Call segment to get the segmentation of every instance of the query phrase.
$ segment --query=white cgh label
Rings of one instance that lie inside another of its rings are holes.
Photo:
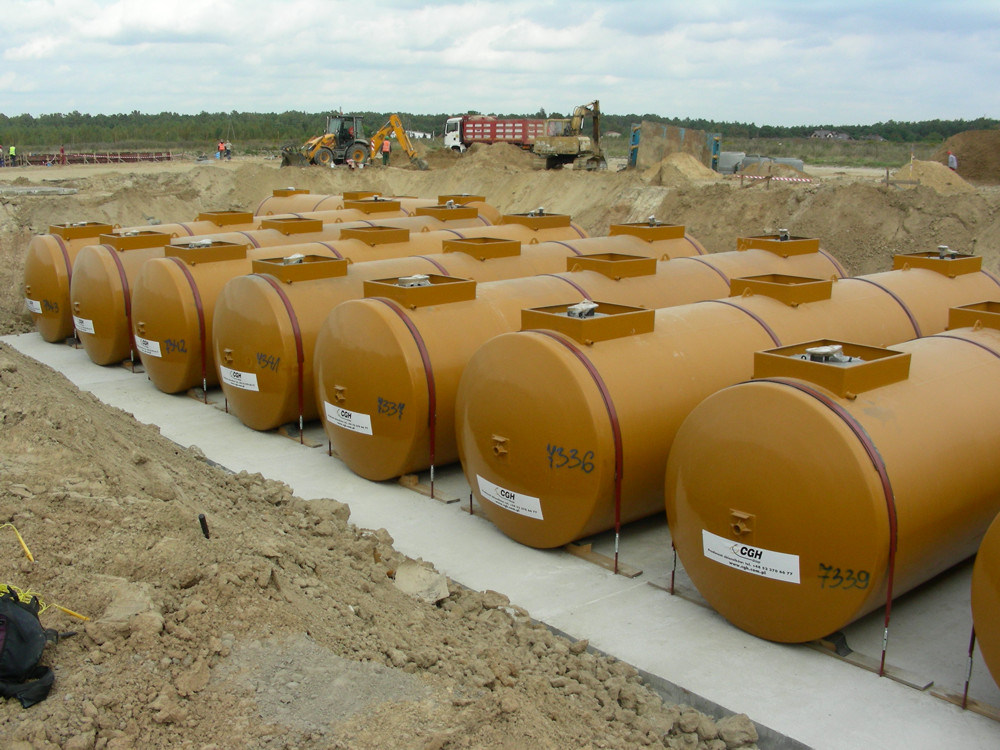
[[[26,305],[28,310],[32,313],[37,314],[42,314],[42,307],[40,302],[29,298],[25,298]]]
[[[800,583],[800,571],[799,556],[755,547],[718,536],[703,529],[703,553],[705,557],[737,570],[763,577],[798,584]]]
[[[477,474],[477,480],[480,493],[482,497],[495,505],[508,511],[539,520],[543,520],[543,516],[539,498],[515,492],[490,482]]]
[[[151,340],[139,337],[135,337],[136,349],[142,354],[149,356],[160,358],[162,354],[159,342],[155,340]]]
[[[222,379],[223,383],[244,390],[257,392],[259,389],[256,374],[236,370],[220,366]]]
[[[329,423],[347,430],[362,434],[373,435],[370,415],[363,413],[355,412],[335,406],[329,403],[324,401],[326,418]]]
[[[79,317],[74,315],[73,318],[75,328],[78,332],[93,335],[95,334],[94,326],[92,320]]]

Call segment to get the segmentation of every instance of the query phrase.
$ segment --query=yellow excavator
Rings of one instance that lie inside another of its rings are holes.
[[[379,154],[385,141],[394,135],[399,145],[409,157],[412,163],[422,170],[427,170],[427,163],[418,157],[417,153],[403,127],[398,115],[393,114],[383,126],[372,135],[369,158],[374,162]]]
[[[537,136],[532,147],[533,153],[546,158],[546,167],[550,169],[573,163],[588,170],[599,170],[607,168],[607,163],[602,151],[600,139],[600,112],[599,99],[587,104],[577,106],[570,118],[552,119],[545,120],[546,131],[544,136]],[[584,134],[584,125],[588,116],[591,120],[592,136]]]
[[[364,135],[361,115],[346,115],[342,113],[335,113],[327,117],[326,132],[322,135],[313,137],[301,146],[287,145],[282,148],[282,166],[314,164],[324,166],[343,163],[349,159],[355,162],[364,162],[369,154],[369,144]]]

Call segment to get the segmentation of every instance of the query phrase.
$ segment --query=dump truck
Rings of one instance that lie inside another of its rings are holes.
[[[348,159],[358,164],[364,162],[370,155],[370,145],[364,134],[362,116],[339,113],[333,113],[327,117],[325,133],[310,139],[301,146],[287,145],[282,148],[282,166],[311,164],[326,166],[345,163]]]
[[[600,113],[599,100],[576,107],[571,117],[542,119],[501,119],[491,116],[471,115],[449,118],[445,124],[444,147],[461,153],[474,143],[512,143],[545,159],[547,168],[557,168],[571,163],[587,169],[606,169],[607,165],[600,144]],[[583,131],[589,117],[592,134],[588,135]]]
[[[449,118],[446,122],[444,136],[444,147],[454,151],[463,152],[474,143],[482,143],[489,144],[505,142],[514,144],[526,150],[531,150],[537,136],[545,134],[546,119],[500,119],[493,116],[472,115]]]

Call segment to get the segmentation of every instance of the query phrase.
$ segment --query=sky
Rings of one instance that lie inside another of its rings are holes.
[[[505,0],[347,2],[322,0],[3,0],[0,12],[0,112],[8,116],[78,111],[91,114],[179,112],[390,111],[428,114],[565,112],[597,98],[604,113],[644,114],[768,125],[845,125],[940,119],[1000,118],[1000,0],[829,1],[825,0]]]

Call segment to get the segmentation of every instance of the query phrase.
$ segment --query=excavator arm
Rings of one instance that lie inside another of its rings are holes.
[[[419,159],[415,149],[406,133],[398,116],[394,113],[385,124],[372,135],[370,150],[370,159],[374,161],[382,146],[383,142],[394,134],[398,144],[415,164],[421,169],[427,169],[426,163]]]

